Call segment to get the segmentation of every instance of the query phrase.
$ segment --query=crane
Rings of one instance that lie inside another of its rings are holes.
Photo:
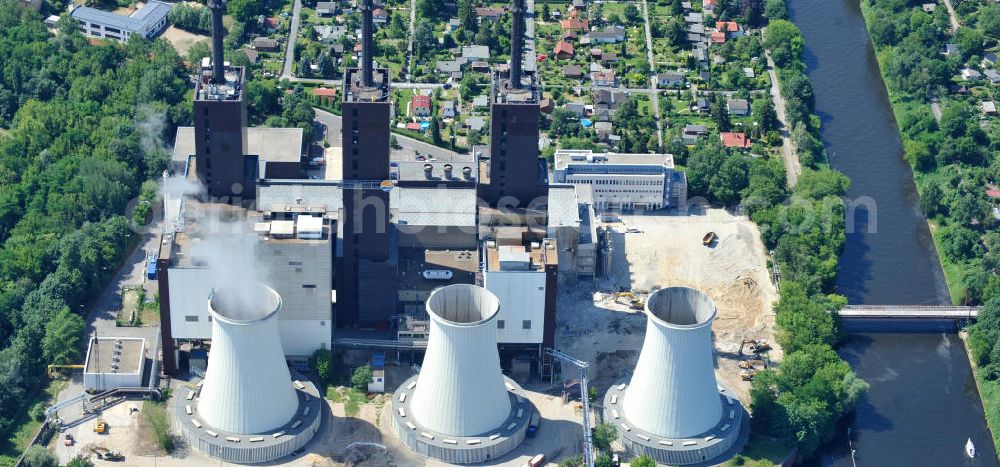
[[[594,467],[593,448],[593,444],[589,416],[590,412],[589,401],[588,381],[589,375],[589,363],[575,358],[560,351],[550,348],[546,348],[545,353],[560,360],[571,364],[579,368],[579,373],[581,397],[583,408],[583,417],[582,424],[584,435],[584,460],[586,467]]]

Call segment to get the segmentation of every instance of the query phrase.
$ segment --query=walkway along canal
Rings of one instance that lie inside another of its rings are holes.
[[[816,111],[822,120],[822,136],[833,167],[845,173],[853,181],[848,196],[848,233],[837,282],[838,292],[846,296],[851,304],[948,305],[950,300],[926,220],[920,212],[911,170],[902,157],[902,147],[886,92],[857,0],[788,0],[792,19],[805,36],[805,57],[816,98]],[[868,328],[854,329],[840,353],[871,386],[868,396],[862,401],[850,422],[856,466],[929,466],[998,465],[964,347],[950,326],[931,333],[924,324],[910,333],[899,333],[900,324],[891,325],[894,333],[880,332],[888,323],[874,319]],[[816,466],[853,466],[844,425],[842,434],[817,455]],[[964,456],[964,443],[971,436],[981,456],[972,461]]]

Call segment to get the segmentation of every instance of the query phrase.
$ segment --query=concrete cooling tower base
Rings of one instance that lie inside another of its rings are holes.
[[[667,438],[643,431],[627,419],[623,410],[628,380],[626,379],[617,383],[607,391],[604,401],[604,419],[618,429],[620,440],[628,453],[634,456],[648,455],[659,464],[674,465],[716,465],[735,455],[745,443],[748,432],[748,417],[739,400],[727,394],[731,392],[720,386],[718,390],[722,406],[722,416],[712,428],[695,436],[680,438]]]
[[[417,385],[418,376],[413,376],[402,383],[393,395],[392,403],[393,429],[403,444],[415,453],[451,464],[470,464],[483,462],[495,459],[515,449],[525,438],[527,429],[534,410],[533,406],[529,400],[521,395],[523,391],[521,387],[511,379],[504,377],[504,381],[510,401],[511,410],[505,421],[494,429],[474,436],[454,436],[444,435],[424,427],[412,416],[410,404],[413,399],[412,394]]]
[[[298,401],[298,409],[292,419],[283,425],[265,433],[247,434],[230,433],[206,424],[199,415],[198,406],[199,399],[197,390],[183,390],[177,397],[175,403],[175,420],[182,435],[192,447],[213,458],[228,462],[242,464],[252,464],[269,462],[291,454],[308,443],[320,428],[324,404],[316,386],[303,375],[294,373],[288,383],[294,388]]]

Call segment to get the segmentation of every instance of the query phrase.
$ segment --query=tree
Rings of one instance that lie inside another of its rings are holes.
[[[983,33],[990,36],[995,39],[1000,39],[1000,5],[992,4],[988,4],[981,8],[978,15],[979,22],[978,26]]]
[[[786,20],[772,20],[768,26],[765,35],[764,46],[772,52],[772,56],[777,66],[784,68],[801,60],[804,44],[801,34],[797,27],[792,23]]]
[[[966,227],[950,225],[943,227],[939,230],[940,239],[945,255],[953,261],[959,262],[971,259],[982,255],[984,250],[976,233]]]
[[[297,75],[301,77],[312,77],[312,63],[309,58],[303,56],[298,63],[297,71]]]
[[[478,18],[476,13],[474,0],[460,0],[458,6],[458,16],[460,20],[462,28],[474,35],[478,30]]]
[[[577,456],[566,459],[559,463],[559,467],[584,467],[585,464],[582,456]]]
[[[788,11],[786,3],[786,0],[766,0],[764,14],[769,20],[776,20],[778,19],[785,20],[789,19]]]
[[[628,24],[633,25],[639,24],[642,20],[642,15],[638,8],[635,4],[630,2],[626,6],[623,13],[626,20]]]
[[[254,79],[249,81],[245,87],[245,95],[251,111],[250,114],[257,119],[261,120],[265,117],[276,112],[279,108],[279,104],[280,92],[275,81]]]
[[[602,453],[596,457],[594,463],[595,467],[614,467],[614,461],[612,456],[608,453]]]
[[[442,139],[440,128],[440,123],[438,117],[435,116],[431,118],[429,131],[433,142],[436,145],[441,145]]]
[[[81,361],[82,353],[80,349],[80,343],[83,332],[86,328],[86,323],[80,316],[70,311],[68,307],[64,307],[46,325],[45,337],[42,342],[43,354],[47,362],[59,364],[75,363]]]
[[[731,122],[726,102],[726,98],[718,94],[716,94],[710,108],[712,117],[717,126],[720,131],[725,132],[731,130]]]
[[[632,459],[630,463],[630,467],[656,467],[657,465],[655,460],[648,456],[644,455]]]
[[[24,462],[27,467],[59,467],[59,462],[55,454],[47,450],[45,447],[37,445],[33,445],[25,451],[24,458]]]
[[[444,11],[444,0],[419,0],[417,7],[425,19],[426,18],[435,18],[442,15]]]
[[[72,458],[66,465],[66,467],[94,467],[94,463],[88,458],[81,455],[77,455]]]
[[[428,20],[421,20],[417,25],[414,32],[414,43],[419,57],[423,57],[427,52],[432,51],[437,43],[436,39],[434,37],[433,28]]]
[[[618,439],[618,433],[616,427],[608,422],[595,427],[592,438],[594,446],[601,451],[609,451],[613,442]]]
[[[761,132],[768,132],[778,130],[780,123],[772,99],[764,98],[766,99],[756,99],[753,103],[753,113]]]
[[[312,367],[316,375],[318,382],[323,385],[331,383],[333,379],[333,371],[332,352],[328,349],[316,349],[311,360]]]
[[[367,392],[368,385],[372,380],[372,371],[370,365],[365,365],[356,368],[351,378],[351,386],[356,390],[362,392]]]
[[[249,23],[256,20],[258,16],[263,13],[263,2],[256,0],[228,0],[227,5],[227,12],[231,15],[238,21],[242,23]]]

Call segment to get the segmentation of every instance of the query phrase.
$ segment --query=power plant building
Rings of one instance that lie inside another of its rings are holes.
[[[113,337],[91,337],[88,346],[86,358],[84,365],[84,390],[99,392],[121,387],[132,388],[142,387],[142,383],[146,357],[145,339],[139,338]]]
[[[418,454],[448,463],[459,464],[476,463],[498,458],[515,448],[523,441],[534,410],[529,401],[521,395],[520,387],[501,373],[497,341],[497,321],[500,305],[498,298],[487,290],[473,285],[461,284],[443,287],[433,292],[425,305],[431,318],[426,354],[419,374],[403,382],[394,394],[392,401],[392,425],[403,444]]]
[[[500,308],[497,321],[497,343],[502,344],[525,344],[550,347],[554,346],[556,285],[558,264],[557,246],[554,239],[545,239],[524,245],[519,241],[505,241],[508,237],[500,236],[497,240],[487,241],[484,249],[486,268],[483,273],[483,286],[499,298]]]
[[[646,302],[647,327],[644,343],[631,379],[613,385],[604,396],[605,419],[617,427],[622,445],[634,456],[648,455],[661,464],[680,465],[724,462],[738,451],[737,441],[744,440],[748,424],[747,417],[739,401],[716,381],[713,354],[711,326],[718,312],[710,297],[699,291],[683,287],[673,287],[655,291]]]
[[[172,4],[156,0],[151,0],[142,7],[127,16],[86,6],[74,6],[70,13],[71,17],[79,23],[79,28],[83,34],[90,37],[111,39],[126,42],[133,34],[149,39],[154,38],[167,27],[168,17]]]
[[[669,154],[635,154],[595,153],[590,150],[571,150],[561,149],[556,151],[553,178],[555,183],[568,184],[592,191],[592,199],[596,209],[665,209],[685,206],[687,199],[687,185],[685,173],[675,170],[673,156]]]

